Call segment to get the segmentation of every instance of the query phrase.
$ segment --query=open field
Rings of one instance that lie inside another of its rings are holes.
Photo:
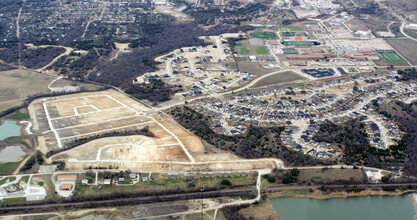
[[[417,38],[417,30],[413,29],[406,29],[404,30],[406,34],[413,38]]]
[[[297,31],[301,31],[303,30],[299,27],[293,26],[280,26],[278,27],[282,30]]]
[[[238,66],[240,71],[245,72],[247,72],[258,75],[264,75],[272,72],[275,70],[270,69],[266,69],[262,67],[260,63],[244,61],[240,61],[242,62],[238,62]]]
[[[244,55],[248,55],[250,54],[250,50],[246,47],[244,46],[241,46],[237,47],[237,50],[239,54]]]
[[[278,84],[291,82],[299,80],[303,80],[308,79],[301,75],[291,71],[287,71],[289,72],[284,72],[275,74],[271,76],[265,78],[259,81],[250,88],[255,88],[260,87],[277,85]]]
[[[272,32],[256,32],[249,34],[254,37],[266,39],[271,39],[276,38],[276,34]]]
[[[328,182],[341,181],[345,180],[346,181],[358,181],[358,182],[362,181],[365,177],[364,172],[360,169],[302,169],[304,170],[300,170],[300,173],[298,177],[299,182],[311,182],[311,181],[324,183]]]
[[[268,48],[267,50],[266,46],[257,46],[256,48],[255,46],[255,51],[257,54],[264,55],[268,55],[269,53]]]
[[[92,90],[96,90],[102,88],[102,86],[97,85],[89,83],[78,82],[76,81],[72,81],[65,79],[59,79],[54,82],[54,83],[50,85],[52,88],[63,87],[73,86],[77,86],[84,89]]]
[[[235,50],[238,54],[243,55],[269,55],[269,52],[266,46],[251,46],[248,40],[238,41],[236,48],[235,46]]]
[[[201,178],[197,177],[194,179],[188,179],[190,180],[183,179],[183,176],[173,179],[166,179],[164,174],[157,174],[141,173],[140,176],[150,176],[152,180],[151,182],[144,182],[141,177],[139,181],[132,185],[102,185],[99,191],[97,186],[90,186],[82,185],[79,177],[76,184],[75,190],[83,195],[97,195],[108,194],[116,192],[131,192],[152,191],[165,190],[184,189],[182,190],[197,189],[202,186],[207,187],[216,187],[221,186],[221,181],[225,179],[229,180],[233,185],[242,185],[246,186],[255,184],[255,176],[243,176],[221,177]]]
[[[417,57],[415,52],[417,51],[417,42],[413,41],[409,39],[387,39],[386,41],[411,63],[411,64],[416,65],[417,65]]]
[[[24,98],[28,96],[40,93],[49,92],[48,85],[52,81],[56,78],[54,77],[40,74],[35,72],[25,70],[13,69],[15,70],[3,71],[0,72],[0,79],[1,83],[0,88],[0,111],[4,110],[11,107],[18,105],[22,103]]]

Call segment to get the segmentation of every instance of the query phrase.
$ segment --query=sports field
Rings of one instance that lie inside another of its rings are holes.
[[[286,36],[287,37],[291,36],[295,36],[295,32],[282,32],[282,36]]]
[[[249,34],[254,37],[268,39],[277,37],[276,36],[276,34],[272,32],[256,32]]]
[[[292,31],[301,31],[303,30],[299,27],[293,26],[279,26],[280,29],[284,29]]]
[[[379,52],[380,55],[389,62],[404,61],[404,59],[398,55],[395,51],[386,51],[382,52]]]
[[[289,46],[307,46],[314,45],[314,43],[310,41],[287,41],[283,42],[284,45]]]

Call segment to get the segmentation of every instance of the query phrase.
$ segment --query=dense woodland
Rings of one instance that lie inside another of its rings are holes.
[[[378,106],[376,110],[382,114],[387,114],[390,118],[396,122],[400,129],[404,134],[402,139],[397,146],[391,147],[389,149],[395,149],[400,152],[404,152],[406,156],[404,159],[402,158],[398,160],[398,163],[404,165],[404,171],[408,174],[413,175],[417,175],[417,103],[407,104],[400,102],[394,101],[396,102],[385,103]]]
[[[151,79],[149,83],[147,84],[143,83],[139,84],[135,84],[126,89],[126,93],[129,94],[138,99],[146,99],[154,103],[160,102],[167,101],[169,100],[171,95],[182,91],[182,86],[180,85],[172,85],[164,83],[162,80],[156,79]]]
[[[293,151],[282,145],[279,137],[285,128],[281,127],[276,127],[266,128],[254,126],[250,126],[247,132],[243,135],[230,136],[219,134],[212,130],[211,125],[211,118],[196,111],[189,107],[185,106],[186,107],[176,107],[169,112],[182,126],[189,129],[208,143],[220,149],[232,152],[244,158],[256,158],[273,157],[281,159],[288,165],[301,165],[334,164],[334,162],[329,160],[320,160],[305,154]]]
[[[27,68],[36,69],[40,68],[46,65],[52,61],[56,57],[65,52],[64,48],[49,47],[32,49],[25,47],[21,48],[21,64]],[[17,65],[19,60],[18,49],[18,45],[0,50],[0,59],[7,63],[11,63]]]

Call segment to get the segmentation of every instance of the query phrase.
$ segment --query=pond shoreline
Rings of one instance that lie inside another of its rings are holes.
[[[328,194],[324,194],[324,192],[320,190],[316,190],[312,192],[307,191],[303,192],[295,190],[289,190],[268,194],[268,199],[271,203],[275,199],[288,198],[313,199],[320,200],[341,199],[345,199],[355,197],[361,198],[359,197],[378,196],[393,196],[391,197],[406,195],[404,194],[409,194],[408,196],[411,200],[412,204],[414,208],[413,220],[417,220],[417,190],[402,190],[393,192],[389,192],[381,190],[373,190],[367,189],[360,192],[353,192],[349,193],[345,192],[333,192]],[[277,209],[274,208],[278,215],[281,220],[282,218]]]
[[[349,193],[344,191],[340,192],[334,192],[327,194],[323,194],[323,191],[319,190],[316,190],[312,192],[308,192],[304,194],[301,194],[302,191],[286,190],[279,192],[272,193],[268,194],[269,199],[287,198],[291,197],[296,198],[307,198],[323,200],[327,199],[342,198],[356,197],[371,196],[398,196],[409,193],[417,193],[417,190],[408,190],[391,192],[380,190],[373,190],[367,189],[357,193],[353,192]]]
[[[375,210],[378,210],[378,208],[385,207],[385,211],[388,198],[388,203],[393,202],[393,204],[403,204],[399,207],[409,207],[404,209],[406,210],[397,209],[399,215],[410,216],[402,219],[407,219],[411,216],[413,220],[417,220],[417,195],[415,190],[408,190],[393,192],[388,192],[381,190],[375,191],[371,190],[367,190],[357,193],[336,192],[325,194],[319,190],[315,190],[317,191],[301,193],[296,191],[288,191],[276,193],[272,193],[267,197],[274,205],[274,209],[278,214],[280,218],[299,216],[296,218],[302,218],[304,211],[309,210],[310,215],[316,217],[311,219],[322,219],[321,209],[327,209],[325,204],[333,204],[329,207],[350,207],[351,210],[354,206],[358,212],[352,215],[352,217],[356,215],[357,219],[362,219],[361,215],[366,219],[368,218],[364,211],[373,207],[368,204],[371,199],[373,205],[375,203]],[[364,202],[362,206],[358,207],[354,205],[352,207],[352,201],[359,201]],[[293,210],[294,200],[298,206],[299,211]],[[381,217],[381,213],[377,214],[372,214],[373,219],[377,216]],[[335,213],[330,214],[328,212],[325,216],[334,217]],[[287,204],[288,201],[291,207],[282,206],[283,204]],[[320,207],[312,210],[309,209],[312,207]],[[333,199],[337,199],[329,202],[324,200],[330,200]],[[412,199],[410,204],[408,199]],[[304,200],[306,199],[314,199],[312,200]],[[386,197],[392,197],[392,199]],[[288,210],[292,210],[289,213]],[[382,219],[386,219],[383,216]],[[302,214],[296,213],[301,212]],[[281,211],[284,213],[279,213]]]

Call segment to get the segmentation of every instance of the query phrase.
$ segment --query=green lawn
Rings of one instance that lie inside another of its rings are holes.
[[[242,55],[246,55],[250,54],[250,50],[246,47],[244,46],[240,46],[242,47],[238,47],[238,53]]]
[[[282,32],[282,36],[287,36],[287,37],[291,36],[295,36],[295,32]]]
[[[27,183],[29,179],[29,176],[23,176],[22,178],[21,176],[20,182],[23,182]]]
[[[276,34],[272,32],[256,32],[249,34],[254,37],[268,39],[277,37],[276,36]]]
[[[20,198],[7,198],[3,199],[3,200],[0,204],[17,204],[24,203],[26,202],[26,198],[22,197],[18,197]]]
[[[255,46],[255,51],[256,53],[261,55],[265,55],[269,54],[269,52],[266,46],[257,46],[256,48]]]
[[[381,56],[389,62],[404,61],[402,57],[401,57],[395,52],[380,52]]]
[[[29,114],[20,112],[21,111],[17,111],[12,114],[7,116],[6,118],[9,119],[18,121],[29,118],[30,117]]]
[[[10,182],[11,182],[17,179],[15,178],[17,177],[7,177],[0,180],[0,185],[1,185],[7,182],[8,179]]]
[[[287,41],[283,42],[284,45],[289,46],[309,46],[314,44],[313,42],[307,41]]]
[[[303,30],[299,27],[293,26],[279,26],[280,29],[286,29],[292,31],[301,31]]]
[[[15,171],[22,161],[17,161],[19,162],[13,162],[5,163],[0,165],[0,174],[10,174],[14,171]]]

